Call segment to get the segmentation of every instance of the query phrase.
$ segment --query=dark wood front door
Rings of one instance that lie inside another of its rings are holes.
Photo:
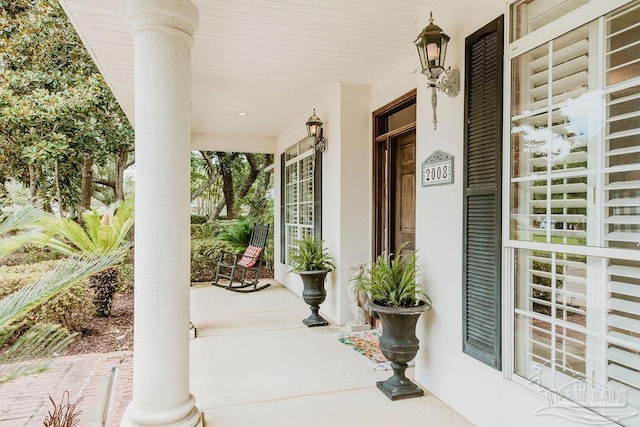
[[[404,245],[404,251],[415,251],[415,205],[416,183],[416,139],[415,130],[394,138],[391,142],[393,149],[394,164],[392,181],[395,182],[392,199],[393,216],[392,220],[393,226],[392,232],[393,236],[393,250],[396,251]]]
[[[416,162],[415,91],[386,106],[374,113],[374,198],[374,256],[379,256],[382,252],[395,253],[403,244],[405,251],[415,251],[415,238]]]

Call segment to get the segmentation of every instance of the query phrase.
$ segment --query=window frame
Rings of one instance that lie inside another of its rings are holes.
[[[512,195],[511,162],[512,80],[513,74],[512,63],[514,58],[606,15],[614,10],[633,2],[633,0],[595,0],[560,18],[544,27],[530,33],[513,42],[510,42],[512,4],[518,3],[513,1],[507,6],[505,32],[503,106],[503,166],[502,184],[504,189],[502,201],[502,285],[502,305],[506,308],[503,312],[503,374],[505,378],[526,386],[541,393],[540,387],[516,373],[516,342],[515,313],[516,301],[514,281],[515,277],[516,251],[521,250],[567,253],[598,259],[625,259],[633,261],[640,261],[640,251],[631,252],[627,249],[587,246],[582,246],[519,240],[513,239],[511,233],[511,201]],[[599,204],[596,208],[600,209],[603,205]]]
[[[296,227],[299,229],[311,229],[311,235],[321,239],[322,225],[322,153],[316,151],[313,145],[309,143],[309,138],[305,137],[285,149],[281,156],[281,216],[280,221],[281,227],[280,234],[281,252],[280,261],[282,264],[289,265],[289,252],[293,246],[289,244],[289,240],[288,231],[290,227]],[[312,217],[311,224],[307,225],[300,223],[301,188],[300,183],[309,179],[300,180],[300,166],[303,161],[310,157],[312,158],[312,175],[310,178],[312,184],[310,201]],[[292,184],[286,180],[288,177],[286,172],[288,165],[297,164],[296,183],[297,198],[296,207],[298,221],[296,224],[287,222],[287,186]],[[296,150],[297,154],[287,160],[288,153],[292,150]],[[298,238],[303,237],[299,233]]]

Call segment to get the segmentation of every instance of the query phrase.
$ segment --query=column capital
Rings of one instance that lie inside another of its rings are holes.
[[[182,33],[190,38],[192,42],[198,27],[199,12],[195,4],[188,0],[126,0],[126,15],[131,27],[134,37],[137,33],[150,31],[171,32],[175,32]]]

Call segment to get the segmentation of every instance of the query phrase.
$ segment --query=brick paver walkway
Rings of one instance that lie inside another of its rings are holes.
[[[53,407],[49,399],[49,394],[57,403],[61,400],[63,393],[68,390],[71,403],[82,396],[77,408],[81,410],[79,427],[93,425],[96,418],[99,398],[106,380],[112,367],[117,367],[117,374],[113,401],[109,409],[107,426],[118,426],[126,407],[132,398],[132,351],[125,352],[99,353],[59,357],[52,362],[48,370],[40,374],[23,377],[0,386],[0,426],[5,427],[42,426],[44,418]]]

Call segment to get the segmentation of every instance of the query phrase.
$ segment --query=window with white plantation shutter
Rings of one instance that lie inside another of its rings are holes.
[[[604,141],[603,178],[603,240],[607,247],[637,250],[640,243],[640,3],[607,17],[604,25],[606,29],[605,48],[605,73],[606,131]],[[606,356],[607,386],[616,389],[625,389],[635,408],[640,409],[640,262],[614,258],[608,260],[606,278],[608,287],[607,344]]]
[[[621,425],[640,425],[640,416],[626,417],[640,412],[640,0],[635,0],[594,20],[551,39],[541,40],[537,47],[511,56],[510,166],[509,239],[505,244],[507,258],[513,262],[508,281],[513,290],[514,373],[554,392],[566,395],[566,390],[577,385],[593,399],[599,396],[624,396],[624,401],[606,401],[599,406],[588,400],[578,402],[581,406],[619,419]],[[544,4],[539,0],[514,3],[518,7]],[[522,25],[526,15],[510,20]],[[518,34],[518,30],[512,27],[511,34]],[[545,16],[538,9],[535,16]]]
[[[636,248],[640,240],[640,4],[630,9],[613,15],[606,20],[607,33],[605,41],[606,49],[605,63],[606,135],[604,143],[605,191],[605,240],[610,247]]]
[[[321,237],[321,185],[322,157],[320,153],[316,153],[308,138],[305,138],[288,148],[282,156],[281,163],[283,177],[282,182],[281,233],[281,243],[282,247],[281,262],[288,264],[290,249],[296,245],[296,241],[308,236],[316,236]]]
[[[587,234],[588,185],[594,180],[589,174],[588,142],[590,137],[587,128],[592,100],[587,93],[589,89],[589,27],[585,26],[537,48],[514,60],[514,93],[512,109],[515,113],[512,117],[512,177],[513,189],[517,192],[512,199],[512,209],[515,226],[514,231],[521,240],[585,245]]]

